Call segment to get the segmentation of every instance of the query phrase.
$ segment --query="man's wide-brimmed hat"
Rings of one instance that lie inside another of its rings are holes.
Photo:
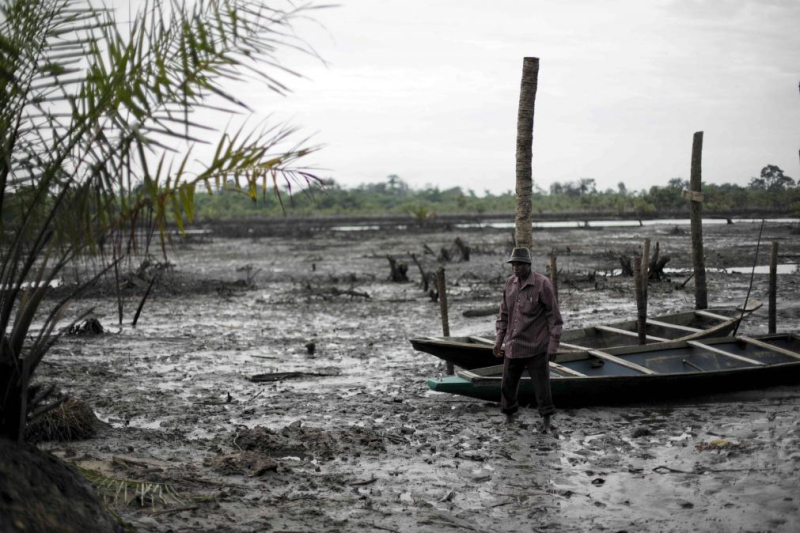
[[[532,262],[530,253],[528,249],[524,247],[518,247],[513,249],[507,263],[519,262],[531,264]]]

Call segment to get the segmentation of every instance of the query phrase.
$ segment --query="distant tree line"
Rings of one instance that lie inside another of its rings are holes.
[[[331,179],[325,180],[318,186],[278,198],[273,194],[258,194],[257,202],[233,187],[224,187],[210,195],[197,193],[195,210],[200,219],[208,220],[252,216],[279,216],[285,212],[295,215],[357,215],[406,214],[421,220],[448,213],[477,214],[514,211],[514,192],[494,194],[487,190],[480,196],[473,190],[456,187],[444,189],[434,186],[418,189],[412,188],[397,175],[391,174],[383,181],[345,188]],[[598,190],[594,179],[582,178],[574,181],[552,183],[548,191],[535,187],[532,200],[534,213],[586,212],[653,215],[678,211],[685,208],[686,200],[681,197],[681,191],[688,186],[688,180],[677,178],[670,179],[665,186],[653,186],[648,190],[630,190],[621,181],[615,189]],[[758,210],[800,213],[800,186],[775,165],[766,165],[758,177],[753,177],[747,186],[703,183],[704,210],[707,214]]]

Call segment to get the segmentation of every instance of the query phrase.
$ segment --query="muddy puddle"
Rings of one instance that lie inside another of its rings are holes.
[[[535,410],[525,410],[519,421],[508,425],[495,404],[428,391],[425,380],[445,372],[440,360],[412,350],[407,338],[440,334],[439,308],[419,287],[420,276],[408,253],[415,253],[428,271],[440,265],[423,247],[439,251],[461,236],[473,249],[470,263],[446,263],[452,335],[487,334],[493,330],[493,317],[465,318],[462,311],[494,304],[507,270],[502,263],[510,245],[508,230],[487,228],[437,233],[326,232],[308,239],[219,239],[177,248],[170,259],[175,265],[158,284],[134,330],[129,324],[141,293],[126,293],[124,325],[118,327],[115,297],[95,296],[75,302],[73,313],[91,307],[107,331],[98,336],[65,338],[44,361],[39,377],[88,402],[107,425],[93,440],[42,446],[108,480],[123,479],[168,485],[175,495],[148,504],[106,496],[121,517],[139,531],[670,531],[796,531],[800,520],[800,385],[706,397],[674,403],[560,410],[555,420],[558,435],[539,435]],[[688,232],[666,224],[646,227],[536,231],[536,269],[544,271],[547,253],[554,249],[559,255],[561,308],[568,328],[636,316],[631,278],[593,276],[619,266],[618,254],[631,254],[646,236],[658,242],[672,269],[692,266]],[[717,224],[705,228],[708,268],[725,268],[751,262],[756,249],[734,246],[758,238],[755,224]],[[659,314],[693,308],[693,283],[680,287],[688,274],[675,271],[670,280],[649,285],[649,312]],[[780,276],[778,330],[800,330],[800,274],[789,272]],[[746,297],[750,275],[709,272],[710,305],[741,305]],[[766,223],[762,244],[778,240],[784,263],[797,263],[800,241],[787,223]],[[411,283],[389,283],[388,253],[408,262]],[[766,305],[744,323],[741,332],[758,335],[767,331]],[[766,302],[767,279],[757,276],[750,298]],[[264,382],[251,381],[252,376],[280,373],[293,376]]]

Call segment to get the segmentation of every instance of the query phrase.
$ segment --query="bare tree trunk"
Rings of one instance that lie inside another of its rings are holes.
[[[538,83],[539,59],[532,57],[525,57],[523,63],[523,67],[517,123],[516,172],[515,242],[518,247],[532,248],[532,152],[535,99]]]
[[[425,271],[420,262],[417,258],[415,254],[411,253],[410,256],[417,266],[420,272],[421,278],[421,285],[423,292],[427,293],[429,288],[429,280],[428,273]]]
[[[702,216],[701,171],[703,136],[703,132],[695,132],[693,139],[689,198],[690,210],[692,246],[692,253],[694,269],[696,309],[708,309],[702,228]]]

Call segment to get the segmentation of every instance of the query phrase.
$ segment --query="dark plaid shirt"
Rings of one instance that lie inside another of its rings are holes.
[[[499,317],[496,322],[496,343],[504,343],[505,358],[524,358],[546,353],[555,353],[558,347],[562,330],[563,321],[558,308],[552,284],[547,277],[532,271],[528,278],[521,283],[514,274],[508,278],[505,284]]]

